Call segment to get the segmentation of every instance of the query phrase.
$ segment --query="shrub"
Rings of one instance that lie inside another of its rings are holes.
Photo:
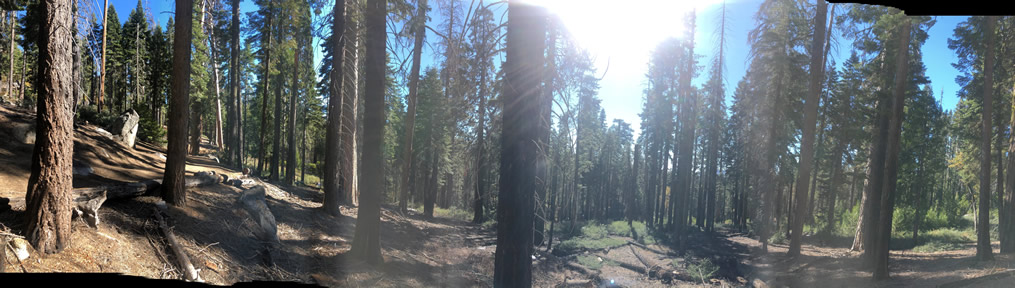
[[[919,252],[934,252],[945,251],[958,250],[963,248],[961,244],[955,243],[945,242],[938,240],[932,240],[924,244],[914,247],[912,251]]]
[[[715,265],[709,258],[703,258],[697,261],[689,261],[687,269],[690,275],[696,278],[699,282],[706,283],[708,279],[712,278],[719,270],[719,266]]]

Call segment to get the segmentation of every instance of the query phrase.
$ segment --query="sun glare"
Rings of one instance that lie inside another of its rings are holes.
[[[683,17],[692,9],[701,10],[714,0],[693,1],[679,0],[660,1],[656,0],[637,0],[621,1],[599,0],[542,0],[532,2],[545,7],[558,16],[565,27],[578,42],[595,56],[600,57],[624,53],[633,50],[642,50],[646,47],[653,47],[667,37],[683,37],[685,28]]]

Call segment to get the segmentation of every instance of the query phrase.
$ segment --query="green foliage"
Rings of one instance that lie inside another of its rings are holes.
[[[609,236],[610,233],[607,225],[601,225],[591,221],[580,229],[581,235],[563,241],[555,247],[553,251],[554,255],[560,256],[573,254],[585,249],[602,249],[616,247],[627,243],[626,240]]]
[[[924,253],[957,250],[965,248],[961,244],[957,243],[948,242],[944,242],[937,240],[931,240],[924,244],[914,247],[912,250],[916,252],[922,252]]]
[[[607,228],[609,234],[613,235],[630,237],[634,237],[631,227],[633,226],[635,234],[637,234],[638,238],[643,238],[649,235],[647,227],[644,222],[638,221],[633,221],[629,226],[627,221],[613,221]]]
[[[781,231],[777,231],[771,235],[768,239],[769,243],[776,244],[788,244],[788,239],[787,239],[785,234]]]
[[[153,117],[140,117],[138,129],[138,138],[143,141],[156,144],[161,146],[166,143],[166,131],[163,126],[156,122]]]
[[[597,270],[601,269],[604,264],[614,266],[618,264],[611,260],[606,260],[594,255],[588,254],[583,254],[576,257],[577,262],[582,265],[590,269]]]
[[[702,259],[695,261],[694,260],[688,261],[687,272],[699,282],[706,283],[710,279],[718,272],[720,267],[716,265],[708,258],[702,258]]]

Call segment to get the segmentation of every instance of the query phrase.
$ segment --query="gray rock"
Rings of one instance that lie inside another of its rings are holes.
[[[121,114],[118,118],[114,120],[112,124],[108,127],[113,136],[113,139],[119,141],[128,147],[133,148],[135,143],[139,120],[139,115],[133,109],[129,109]]]

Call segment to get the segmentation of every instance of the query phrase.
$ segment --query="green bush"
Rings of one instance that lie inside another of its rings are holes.
[[[590,222],[589,224],[581,228],[582,236],[586,238],[595,239],[600,239],[605,237],[609,234],[607,228],[603,225],[599,225],[594,222]]]
[[[912,251],[919,252],[934,252],[945,251],[958,250],[963,248],[962,244],[947,242],[943,242],[939,240],[931,240],[924,244],[914,247]]]
[[[153,143],[158,145],[162,145],[166,143],[166,130],[159,124],[153,119],[149,117],[140,117],[138,129],[138,138],[146,142]]]
[[[625,221],[613,221],[607,228],[609,234],[614,235],[631,237],[631,226]]]
[[[696,261],[689,261],[687,269],[688,273],[700,282],[705,283],[715,275],[719,270],[719,266],[715,265],[709,258],[703,258]]]
[[[785,233],[781,231],[776,231],[776,233],[775,233],[768,238],[769,243],[778,244],[787,244],[789,240],[785,237]]]

